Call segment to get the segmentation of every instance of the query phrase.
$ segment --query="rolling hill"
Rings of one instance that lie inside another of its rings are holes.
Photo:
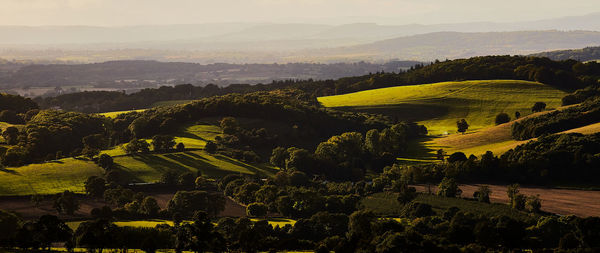
[[[463,118],[470,124],[469,131],[477,130],[494,125],[495,116],[503,111],[512,116],[518,110],[523,116],[529,113],[533,104],[539,101],[545,102],[549,108],[555,108],[561,105],[561,99],[566,93],[562,91],[540,83],[514,80],[480,80],[476,81],[446,82],[418,85],[402,86],[370,90],[341,95],[317,98],[323,106],[347,110],[356,110],[365,112],[380,113],[394,117],[399,120],[414,121],[425,125],[428,129],[430,135],[445,135],[456,132],[456,121]]]
[[[175,142],[185,144],[186,152],[153,153],[132,155],[126,154],[120,145],[101,152],[112,156],[116,165],[124,177],[128,178],[131,182],[142,183],[151,183],[158,182],[165,171],[174,171],[180,173],[190,172],[212,178],[219,178],[228,174],[240,174],[270,176],[277,172],[277,169],[267,165],[261,164],[254,165],[219,154],[210,154],[202,150],[207,140],[213,140],[222,133],[219,126],[207,124],[199,124],[186,127],[175,134]],[[84,192],[84,182],[90,176],[101,176],[105,171],[87,158],[78,157],[76,158],[66,158],[38,164],[32,164],[20,167],[3,168],[0,172],[0,196],[16,196],[38,194],[55,194],[68,190],[80,193]]]

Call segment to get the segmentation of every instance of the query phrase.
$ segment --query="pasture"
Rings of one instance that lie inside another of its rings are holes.
[[[67,158],[39,164],[32,164],[20,167],[12,168],[5,168],[0,171],[0,195],[5,196],[43,194],[53,194],[62,192],[68,190],[79,193],[84,192],[84,181],[90,176],[99,176],[104,173],[103,169],[92,162],[87,160],[71,158]]]
[[[347,110],[352,110],[376,113],[380,113],[408,121],[414,121],[424,125],[428,128],[430,135],[438,136],[456,133],[456,121],[463,118],[470,124],[469,131],[477,130],[494,125],[494,120],[497,114],[504,112],[513,117],[515,112],[519,111],[522,116],[530,114],[532,105],[536,102],[545,102],[548,108],[555,108],[561,106],[561,98],[568,93],[543,84],[535,82],[512,80],[480,80],[474,81],[445,82],[416,85],[400,86],[363,91],[341,95],[322,97],[317,98],[323,106]]]
[[[177,152],[161,154],[141,154],[115,157],[114,160],[121,170],[131,179],[136,182],[157,182],[165,171],[175,171],[181,173],[189,172],[198,173],[204,176],[212,178],[219,178],[228,174],[242,174],[263,176],[266,177],[274,175],[278,170],[268,165],[256,165],[250,164],[225,156],[218,154],[209,154],[202,150],[194,150],[196,151]]]

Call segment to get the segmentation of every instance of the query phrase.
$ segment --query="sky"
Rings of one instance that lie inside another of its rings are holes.
[[[332,24],[340,24],[360,22],[371,22],[381,24],[430,24],[476,22],[481,21],[502,22],[525,21],[570,16],[577,16],[600,11],[598,0],[419,0],[0,0],[0,25],[24,25],[28,26],[61,25],[123,26],[161,24],[189,24],[235,22],[311,23]]]

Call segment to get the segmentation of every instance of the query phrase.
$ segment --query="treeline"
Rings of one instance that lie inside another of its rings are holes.
[[[19,166],[27,163],[58,159],[65,157],[78,155],[87,151],[99,150],[108,147],[108,142],[107,138],[111,123],[110,120],[101,116],[71,112],[66,112],[51,110],[43,110],[34,115],[21,130],[14,127],[7,128],[3,133],[6,142],[14,146],[8,148],[2,158],[2,164],[9,166]]]
[[[408,141],[425,135],[427,131],[425,127],[421,125],[405,123],[398,123],[382,130],[372,129],[364,135],[358,132],[348,132],[330,137],[327,141],[321,142],[313,152],[304,149],[293,147],[286,148],[280,147],[273,149],[270,159],[271,164],[289,171],[296,171],[330,180],[343,181],[362,181],[368,171],[381,172],[382,168],[395,162],[396,157],[406,150]]]
[[[38,109],[38,105],[30,99],[15,95],[0,93],[0,121],[9,123],[14,124],[23,124],[27,118],[31,118],[31,115],[26,115],[29,111]]]
[[[565,50],[561,50],[545,52],[534,54],[531,56],[542,57],[547,57],[554,60],[568,60],[587,61],[600,60],[600,47],[587,47],[585,48],[579,49]]]
[[[194,99],[231,93],[244,93],[288,88],[302,90],[308,95],[303,98],[311,99],[315,97],[341,94],[371,89],[403,85],[410,85],[446,81],[492,79],[512,79],[536,81],[551,85],[562,89],[573,90],[591,85],[596,85],[600,76],[600,64],[593,62],[583,63],[572,60],[560,61],[553,61],[547,58],[515,56],[485,56],[466,59],[438,61],[429,65],[418,64],[406,71],[392,72],[378,72],[363,76],[347,77],[334,80],[297,80],[275,81],[269,84],[245,85],[241,84],[220,88],[214,85],[209,85],[205,87],[197,87],[190,85],[179,85],[175,87],[165,87],[158,89],[145,89],[141,92],[128,95],[117,92],[88,92],[68,94],[50,98],[35,98],[42,108],[48,108],[57,106],[65,110],[73,110],[85,112],[101,112],[126,110],[146,108],[158,101],[190,99]]]
[[[537,140],[520,145],[498,157],[489,151],[479,159],[473,155],[467,157],[464,153],[458,152],[449,156],[446,162],[422,165],[400,166],[396,165],[385,169],[379,180],[384,182],[393,179],[402,179],[412,183],[433,183],[438,182],[445,177],[455,178],[463,182],[503,182],[507,183],[516,182],[527,184],[547,185],[579,183],[593,185],[600,183],[600,155],[600,134],[585,135],[579,134],[561,134],[541,137]]]
[[[555,111],[522,120],[513,124],[511,130],[513,138],[517,140],[526,140],[548,134],[551,134],[575,128],[580,127],[599,122],[600,116],[600,98],[592,97],[581,104],[573,107]]]
[[[582,89],[579,89],[572,93],[567,95],[562,98],[562,105],[564,106],[576,104],[581,103],[589,99],[600,96],[600,87],[599,85],[595,85],[593,86],[589,86]]]

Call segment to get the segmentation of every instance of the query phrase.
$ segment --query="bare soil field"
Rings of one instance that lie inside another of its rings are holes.
[[[547,212],[554,213],[561,215],[574,215],[582,217],[595,216],[600,216],[600,191],[575,190],[567,189],[544,188],[521,186],[520,193],[527,195],[538,195],[542,201],[542,210]],[[508,203],[507,191],[507,185],[488,185],[492,192],[490,198],[491,202],[502,203]],[[462,196],[470,199],[480,185],[475,183],[472,185],[459,185],[460,189],[463,191]],[[425,185],[416,185],[417,191],[422,192],[427,192],[429,188]],[[438,188],[432,185],[431,189],[434,193]]]

